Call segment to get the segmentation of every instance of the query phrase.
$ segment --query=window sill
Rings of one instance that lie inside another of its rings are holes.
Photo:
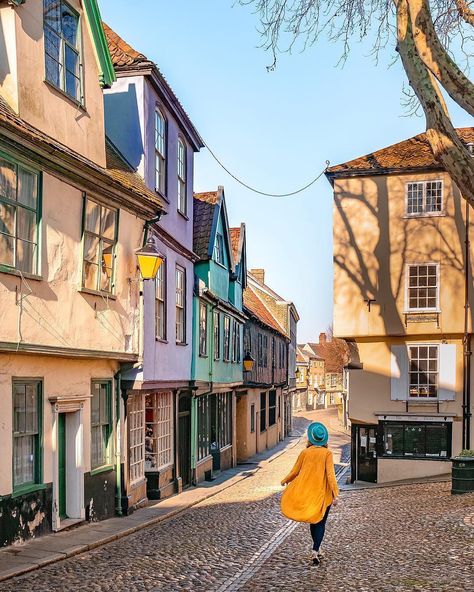
[[[403,314],[408,315],[418,314],[422,315],[429,314],[441,314],[441,309],[437,308],[435,309],[407,309],[403,311]]]
[[[91,477],[102,473],[109,472],[114,470],[114,466],[112,465],[105,465],[91,470],[90,473]]]
[[[88,288],[83,287],[78,290],[80,294],[81,293],[87,294],[95,296],[99,296],[106,299],[113,300],[117,300],[117,296],[116,295],[112,293],[93,290]]]
[[[162,193],[159,189],[155,188],[155,193],[169,205],[170,203],[169,199]]]
[[[145,474],[158,474],[166,470],[172,469],[174,466],[174,461],[171,462],[163,466],[155,468],[146,468],[145,466]]]
[[[183,218],[187,221],[189,221],[189,218],[186,213],[183,212],[178,209],[177,208],[177,213]]]
[[[25,272],[21,272],[18,270],[4,265],[0,265],[0,273],[10,274],[20,278],[23,277],[28,280],[43,281],[43,277],[38,275]]]
[[[155,337],[155,341],[160,343],[167,344],[169,343],[168,340],[163,338]]]
[[[445,210],[438,212],[414,213],[412,214],[405,213],[403,216],[404,219],[422,218],[439,217],[443,217],[447,215],[447,213]]]
[[[179,346],[186,346],[189,344],[186,342],[182,342],[176,341],[176,345]]]
[[[30,484],[32,485],[23,486],[16,489],[12,492],[11,498],[14,499],[34,492],[41,491],[46,489],[46,484]]]
[[[73,104],[75,107],[80,109],[83,113],[87,113],[84,103],[78,100],[71,96],[62,89],[57,86],[51,82],[45,79],[44,82],[49,88],[58,93],[63,97]]]
[[[205,462],[212,461],[213,458],[211,454],[208,455],[199,460],[197,460],[197,466],[198,466],[205,463]]]
[[[206,354],[199,353],[199,357],[205,359],[209,358],[208,357],[208,355]]]

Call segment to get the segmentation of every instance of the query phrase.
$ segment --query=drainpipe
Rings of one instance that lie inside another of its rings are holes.
[[[463,430],[462,445],[463,449],[469,449],[471,437],[470,433],[471,411],[471,395],[470,391],[471,387],[471,335],[469,332],[469,313],[470,309],[469,300],[470,260],[469,218],[470,210],[470,205],[466,200],[465,229],[465,266],[464,270],[465,274],[465,283],[464,306],[465,312],[464,317],[463,356]]]

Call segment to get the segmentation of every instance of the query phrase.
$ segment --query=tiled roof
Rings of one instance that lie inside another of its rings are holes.
[[[106,142],[106,169],[100,166],[29,124],[16,115],[3,98],[0,98],[0,124],[11,130],[39,146],[46,146],[50,152],[52,148],[58,155],[63,155],[63,158],[73,162],[78,169],[82,169],[102,177],[102,181],[113,187],[114,185],[120,189],[128,191],[148,204],[158,209],[164,210],[164,203],[154,192],[150,191],[142,179],[119,155],[110,143]]]
[[[436,161],[425,133],[422,133],[414,137],[350,161],[330,167],[326,173],[328,177],[359,175],[364,173],[371,174],[401,171],[405,169],[441,169],[440,164]],[[458,128],[457,133],[465,143],[474,142],[474,127]]]
[[[195,193],[193,203],[194,207],[193,218],[193,251],[202,259],[209,259],[209,247],[214,219],[215,209],[218,203],[219,193],[218,191],[211,192]]]
[[[243,300],[244,308],[263,323],[276,331],[282,335],[286,336],[285,332],[271,313],[253,290],[252,288],[248,287],[243,291]]]
[[[237,227],[239,228],[229,228],[231,244],[233,253],[234,261],[237,262],[238,260],[239,252],[238,254],[241,231],[241,227]]]
[[[103,26],[113,63],[115,69],[118,70],[121,68],[133,66],[144,65],[150,68],[151,62],[146,57],[145,55],[137,51],[127,43],[104,22]]]

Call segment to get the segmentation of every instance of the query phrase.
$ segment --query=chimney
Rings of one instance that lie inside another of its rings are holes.
[[[265,270],[263,269],[251,269],[250,272],[260,284],[264,284],[265,282]]]
[[[319,336],[319,344],[325,344],[327,340],[326,337],[326,335],[323,331]]]

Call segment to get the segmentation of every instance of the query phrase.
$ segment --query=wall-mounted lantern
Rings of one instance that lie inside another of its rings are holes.
[[[252,372],[254,365],[255,360],[253,358],[250,353],[248,351],[243,359],[243,363],[244,369],[247,372]]]
[[[299,368],[297,368],[295,372],[295,377],[297,382],[298,381],[299,383],[301,376],[301,372]]]
[[[152,235],[150,234],[147,239],[146,245],[136,251],[137,261],[141,276],[143,280],[150,280],[155,278],[160,267],[163,262],[163,258],[156,248]]]

